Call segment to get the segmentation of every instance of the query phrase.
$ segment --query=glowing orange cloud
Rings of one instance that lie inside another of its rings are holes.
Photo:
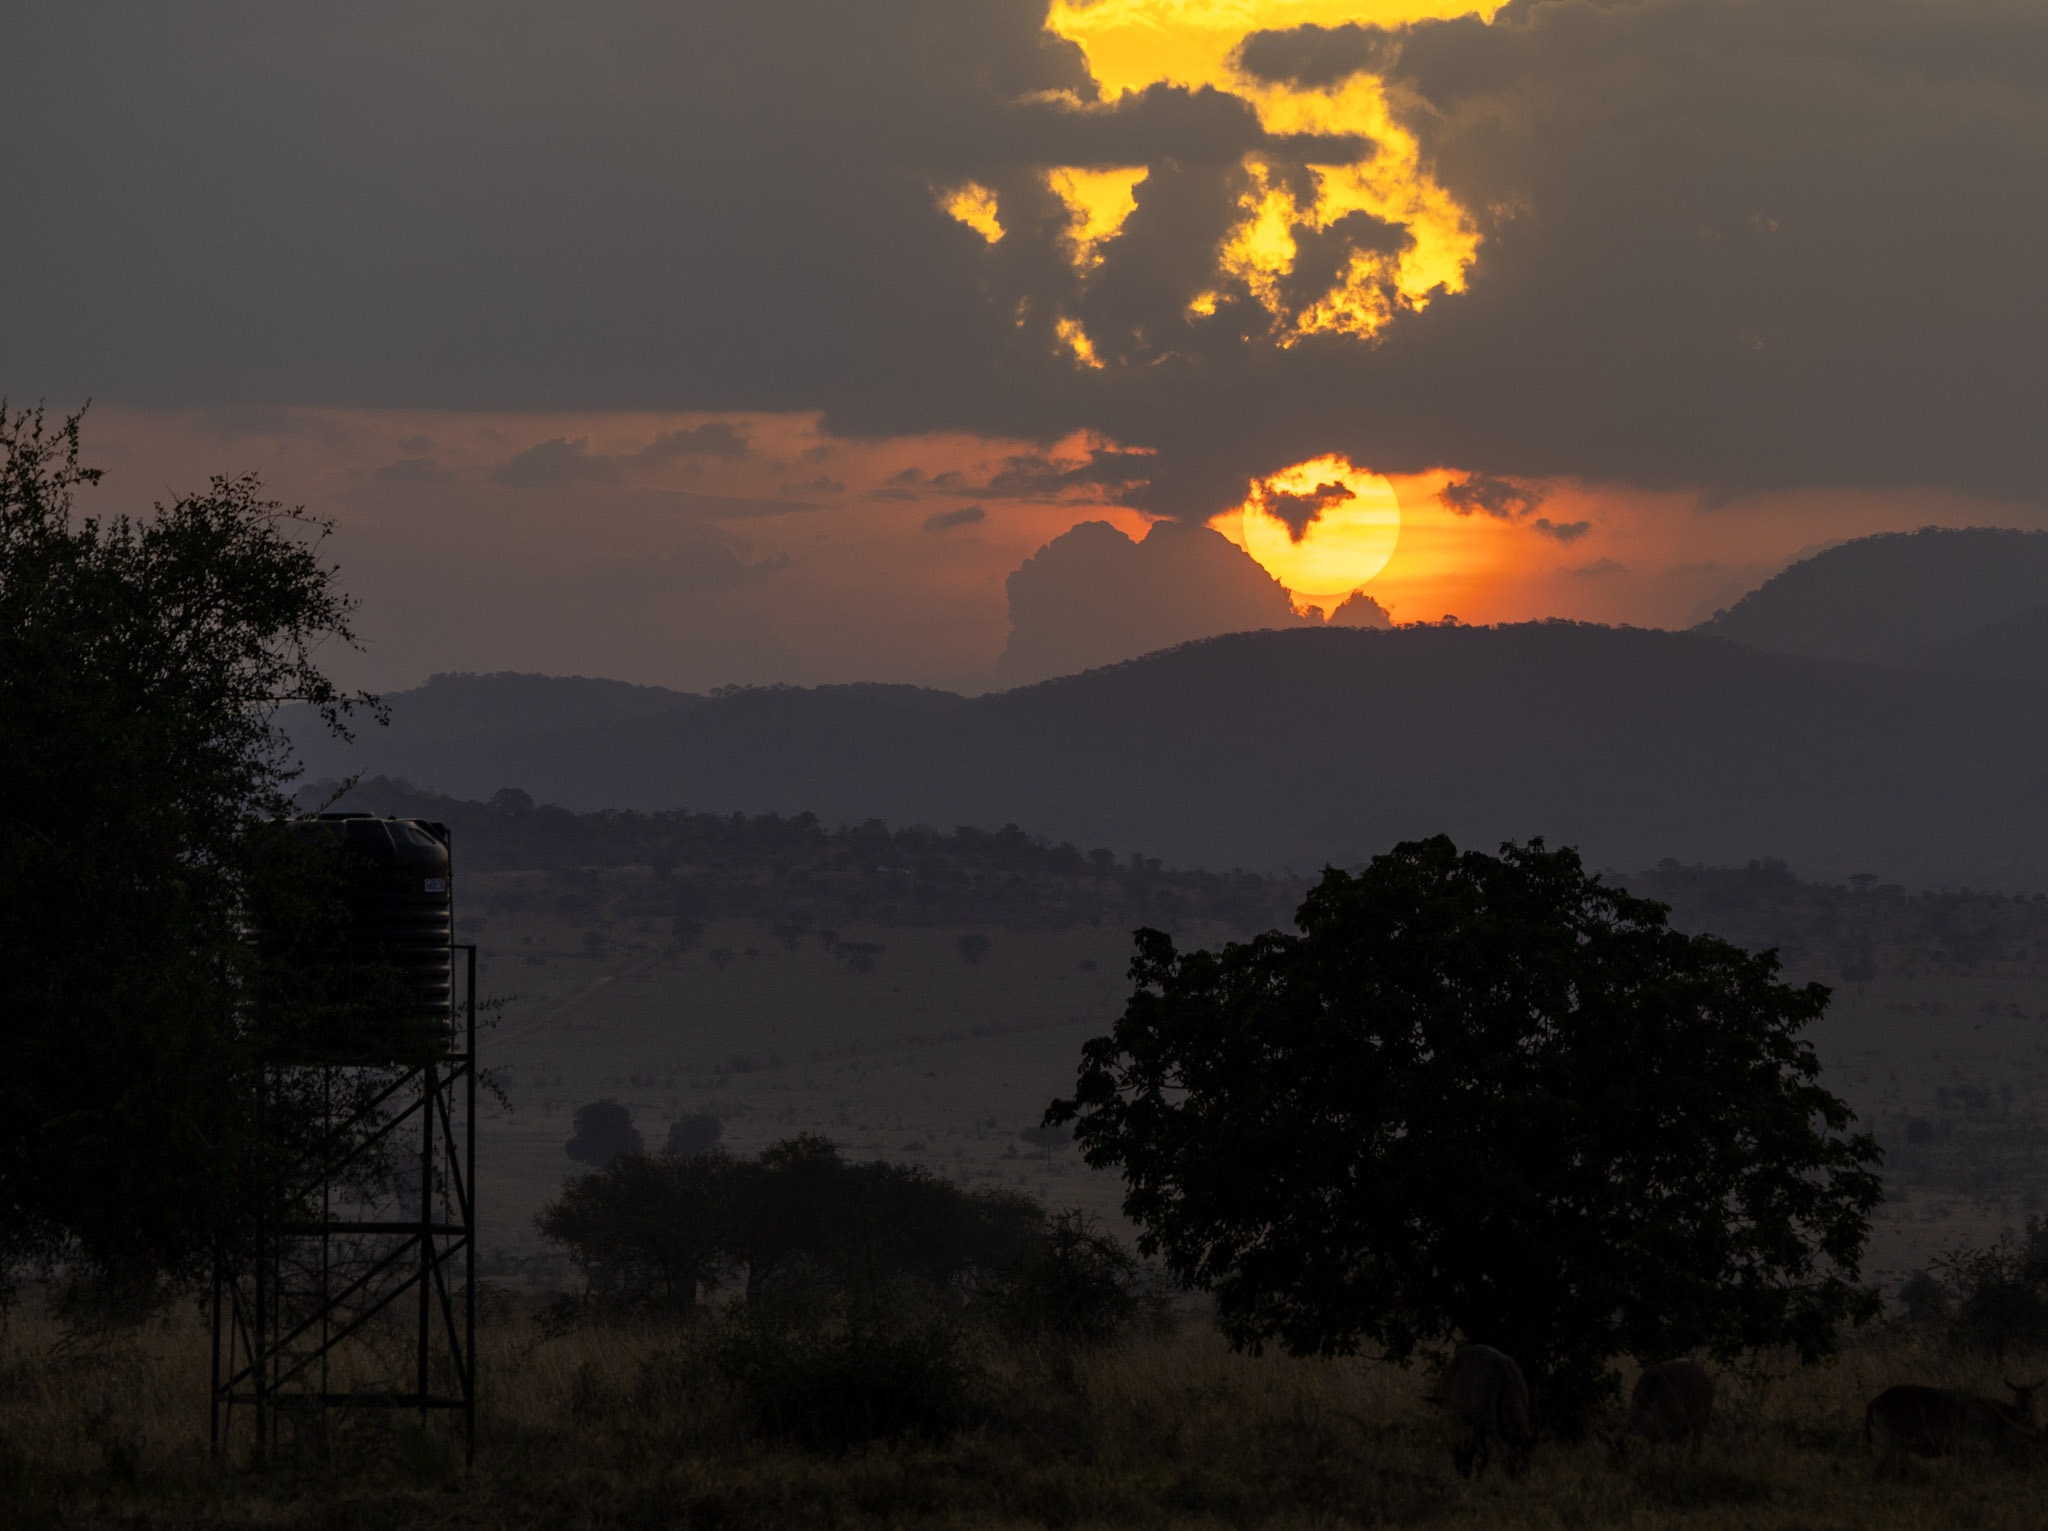
[[[1393,120],[1380,81],[1358,74],[1326,88],[1303,89],[1252,79],[1235,64],[1236,49],[1254,30],[1363,21],[1385,25],[1498,8],[1456,0],[1092,0],[1053,0],[1047,28],[1079,46],[1106,98],[1161,82],[1229,91],[1250,102],[1270,133],[1362,136],[1376,148],[1356,163],[1312,165],[1306,194],[1257,152],[1243,161],[1250,179],[1234,226],[1217,254],[1219,275],[1239,281],[1270,314],[1282,346],[1321,331],[1371,337],[1401,308],[1423,306],[1438,292],[1461,291],[1479,242],[1469,218],[1422,166],[1416,140]],[[1298,257],[1296,228],[1324,230],[1351,213],[1367,214],[1406,231],[1409,247],[1395,252],[1356,250],[1332,287],[1304,303],[1290,303],[1282,288]],[[1077,168],[1052,171],[1053,183],[1085,227],[1108,231],[1077,242],[1075,262],[1083,272],[1121,222],[1133,182],[1085,184]],[[1191,319],[1214,312],[1215,297],[1205,293],[1190,306]]]

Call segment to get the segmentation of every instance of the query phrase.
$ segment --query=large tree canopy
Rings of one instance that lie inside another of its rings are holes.
[[[259,1133],[249,1003],[262,961],[243,930],[253,882],[278,879],[291,762],[271,724],[280,704],[308,702],[336,729],[352,706],[315,663],[323,641],[351,642],[350,605],[317,553],[325,525],[263,498],[254,478],[222,479],[141,521],[80,518],[72,497],[99,476],[79,463],[79,419],[51,429],[41,412],[0,409],[0,954],[0,1283],[26,1260],[137,1290],[203,1270],[218,1236],[291,1193],[323,1133],[310,1093],[276,1089]]]
[[[1790,1344],[1809,1357],[1829,1350],[1842,1321],[1869,1311],[1857,1265],[1879,1191],[1876,1144],[1818,1081],[1818,1059],[1799,1033],[1826,1008],[1828,990],[1780,982],[1776,956],[1669,929],[1666,908],[1589,878],[1574,851],[1508,845],[1494,858],[1436,838],[1399,846],[1356,875],[1328,870],[1297,913],[1298,936],[1275,931],[1218,952],[1181,953],[1160,931],[1138,931],[1131,1001],[1112,1033],[1086,1045],[1074,1099],[1053,1103],[1048,1121],[1072,1121],[1089,1164],[1122,1169],[1143,1250],[1215,1300],[1233,1342],[1331,1355],[1369,1344],[1395,1359],[1454,1338],[1497,1344],[1531,1368],[1555,1421],[1568,1425],[1611,1387],[1609,1359]]]

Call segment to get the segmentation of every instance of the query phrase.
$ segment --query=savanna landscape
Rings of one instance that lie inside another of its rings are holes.
[[[2048,308],[2048,6],[1977,0],[591,0],[572,5],[64,0],[0,12],[0,662],[0,1531],[1304,1529],[1791,1531],[2048,1527],[2048,507],[2040,466]]]
[[[1767,1350],[1722,1368],[1705,1444],[1609,1444],[1625,1416],[1612,1406],[1577,1440],[1544,1432],[1525,1477],[1460,1478],[1452,1461],[1462,1429],[1431,1401],[1441,1363],[1234,1353],[1205,1301],[1145,1271],[1156,1304],[1106,1337],[1019,1336],[967,1313],[949,1317],[944,1352],[906,1385],[931,1390],[942,1416],[823,1443],[797,1438],[720,1359],[739,1293],[712,1288],[697,1319],[563,1304],[589,1277],[535,1220],[583,1165],[567,1156],[579,1106],[617,1100],[654,1153],[683,1117],[715,1116],[722,1149],[743,1158],[807,1132],[833,1141],[848,1159],[914,1166],[970,1191],[998,1190],[1091,1214],[1116,1239],[1133,1239],[1117,1175],[1089,1169],[1070,1140],[1037,1126],[1049,1100],[1072,1089],[1079,1048],[1123,1007],[1133,922],[1169,921],[1188,944],[1220,945],[1292,912],[1300,880],[1183,874],[1139,860],[1096,860],[1017,834],[954,837],[865,826],[554,814],[540,851],[529,802],[458,805],[385,782],[359,790],[380,809],[469,822],[458,937],[480,947],[479,990],[498,1000],[481,1047],[497,1093],[481,1124],[480,1411],[474,1467],[452,1422],[361,1411],[285,1419],[266,1463],[208,1461],[203,1314],[182,1302],[137,1330],[83,1330],[27,1302],[7,1327],[6,1488],[20,1524],[935,1525],[1782,1525],[2031,1524],[2048,1505],[2048,1463],[2012,1441],[1971,1440],[1955,1458],[1882,1451],[1864,1436],[1863,1408],[1884,1386],[1907,1379],[1999,1396],[2048,1357],[2026,1316],[1990,1342],[1962,1323],[1976,1251],[2024,1252],[2040,1211],[2042,1020],[2048,905],[2031,900],[1804,882],[1776,864],[1721,871],[1665,865],[1628,879],[1696,921],[1787,950],[1790,977],[1830,981],[1836,997],[1813,1033],[1828,1081],[1881,1137],[1886,1164],[1865,1267],[1886,1308],[1819,1364]]]

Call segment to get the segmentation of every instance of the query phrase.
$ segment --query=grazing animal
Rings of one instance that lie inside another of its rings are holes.
[[[1470,1441],[1454,1447],[1454,1461],[1461,1476],[1483,1475],[1497,1440],[1505,1449],[1505,1469],[1511,1478],[1525,1469],[1534,1438],[1529,1423],[1529,1392],[1521,1370],[1509,1356],[1487,1345],[1466,1345],[1457,1351],[1443,1377],[1437,1400],[1473,1432]]]
[[[1694,1453],[1698,1452],[1711,1418],[1715,1384],[1703,1366],[1690,1358],[1664,1362],[1644,1370],[1633,1391],[1628,1419],[1613,1441],[1618,1454],[1632,1437],[1656,1444],[1674,1444],[1689,1437]]]
[[[2011,1448],[2042,1440],[2034,1425],[2035,1395],[2048,1382],[2024,1385],[2005,1382],[2015,1397],[2010,1404],[1965,1391],[1916,1385],[1896,1385],[1879,1394],[1866,1409],[1865,1438],[1888,1451],[1905,1450],[1931,1456],[1951,1454],[1972,1443]]]

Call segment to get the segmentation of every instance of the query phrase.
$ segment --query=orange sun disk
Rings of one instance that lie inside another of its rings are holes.
[[[1392,486],[1383,477],[1358,468],[1342,456],[1328,455],[1291,466],[1254,482],[1241,508],[1241,546],[1299,600],[1321,603],[1339,601],[1380,573],[1392,556],[1400,538],[1401,510]],[[1303,515],[1312,515],[1298,536],[1282,510],[1292,511],[1296,526]]]

